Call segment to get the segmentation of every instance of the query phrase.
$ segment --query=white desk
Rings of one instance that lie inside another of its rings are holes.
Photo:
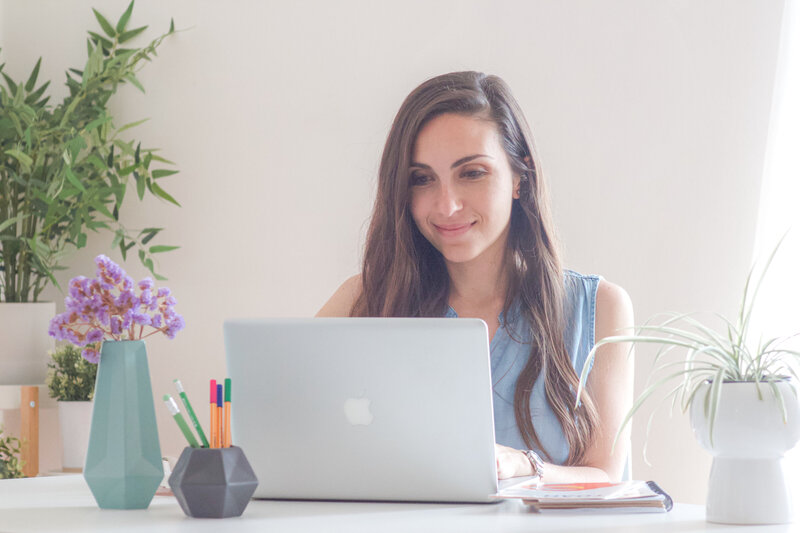
[[[81,475],[69,475],[15,480],[0,480],[0,532],[144,531],[148,533],[175,532],[284,532],[422,532],[523,532],[527,533],[589,531],[605,533],[643,533],[711,531],[749,533],[800,531],[800,525],[737,527],[705,523],[704,506],[679,504],[668,514],[537,514],[515,501],[483,505],[271,501],[252,500],[241,517],[225,519],[192,519],[185,516],[172,496],[156,496],[147,510],[102,510],[98,508]]]

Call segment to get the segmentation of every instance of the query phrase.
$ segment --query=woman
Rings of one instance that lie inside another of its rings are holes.
[[[632,359],[627,357],[628,346],[617,344],[600,347],[577,410],[575,396],[583,364],[594,341],[633,325],[632,306],[625,290],[596,276],[585,276],[562,269],[546,193],[530,129],[507,85],[498,77],[475,72],[459,72],[439,76],[423,83],[406,98],[393,122],[381,160],[377,197],[368,234],[362,272],[346,281],[319,312],[318,316],[471,317],[484,319],[489,329],[494,397],[497,469],[499,479],[536,474],[546,483],[620,480],[626,465],[628,433],[611,450],[616,432],[632,401]]]

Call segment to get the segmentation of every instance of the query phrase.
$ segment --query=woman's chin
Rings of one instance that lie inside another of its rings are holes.
[[[474,250],[469,248],[459,249],[454,249],[449,247],[438,249],[447,263],[456,264],[463,264],[468,263],[475,259],[479,254]]]

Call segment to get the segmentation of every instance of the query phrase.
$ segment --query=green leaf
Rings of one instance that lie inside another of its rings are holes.
[[[91,204],[93,208],[104,215],[110,219],[114,218],[112,214],[108,209],[105,204],[99,201],[96,201]]]
[[[30,168],[33,163],[33,161],[31,157],[17,149],[12,149],[4,151],[6,154],[11,156],[18,160],[22,166],[28,170],[30,170]]]
[[[124,32],[126,26],[131,16],[134,5],[134,0],[132,0],[123,14],[119,20],[116,26],[116,32],[120,33]]]
[[[135,180],[136,178],[137,191],[140,201],[143,200],[146,184],[145,179],[140,176],[138,172],[134,172]]]
[[[149,118],[147,118],[131,123],[127,124],[123,126],[116,131],[116,135],[126,130],[137,126],[149,120]]]
[[[98,229],[110,229],[110,227],[106,223],[99,221],[94,221],[87,223],[87,227],[96,232],[97,232]]]
[[[165,191],[154,181],[151,184],[151,188],[154,193],[158,196],[170,202],[179,207],[181,206],[174,198]]]
[[[175,30],[174,25],[174,19],[171,18],[170,26],[169,28],[169,32],[167,33],[174,33]]]
[[[4,221],[0,223],[0,233],[12,225],[16,224],[16,223],[21,221],[30,216],[31,215],[27,213],[23,213]]]
[[[12,96],[15,96],[17,92],[17,86],[15,82],[7,75],[3,72],[2,74],[6,82]]]
[[[121,230],[117,229],[115,233],[114,239],[112,240],[111,249],[115,248],[122,242],[124,235]]]
[[[138,164],[132,164],[120,170],[118,173],[120,177],[123,177],[128,175],[135,171],[138,166]]]
[[[167,164],[175,165],[175,163],[171,161],[157,155],[150,151],[153,160],[161,162]]]
[[[166,177],[172,175],[176,174],[180,171],[175,170],[157,169],[152,172],[152,177],[155,179]]]
[[[106,34],[113,39],[118,35],[115,30],[112,26],[96,9],[92,8],[96,18],[101,27]]]
[[[32,91],[35,85],[38,76],[42,58],[40,57],[37,62],[30,76],[25,85],[25,90],[28,92]]]
[[[74,174],[70,167],[66,167],[65,169],[67,180],[81,191],[86,192],[84,185],[78,179]]]
[[[149,27],[144,25],[143,27],[137,28],[120,34],[119,39],[119,43],[123,43],[135,37],[144,31]]]
[[[89,31],[89,33],[93,39],[95,44],[103,47],[104,48],[109,50],[113,48],[113,43],[104,37],[100,35],[95,32]]]
[[[102,116],[87,124],[85,131],[90,132],[101,125],[111,121],[114,118],[111,116]]]
[[[91,154],[86,160],[93,165],[97,170],[101,172],[107,169],[107,167],[103,161],[95,154]]]
[[[163,230],[163,228],[147,228],[141,232],[140,232],[139,236],[145,235],[141,242],[144,245],[148,244],[159,232]]]
[[[85,233],[81,232],[78,237],[77,242],[77,248],[80,249],[84,247],[85,247],[87,240],[87,236]]]
[[[51,81],[47,81],[34,92],[30,93],[25,99],[25,103],[29,105],[35,105],[39,106],[37,101],[43,94],[49,85]]]
[[[148,251],[151,254],[161,253],[166,252],[180,248],[179,246],[156,245],[150,247]]]
[[[125,79],[127,80],[140,90],[142,93],[146,93],[144,88],[136,77],[133,73],[129,73],[125,75]]]

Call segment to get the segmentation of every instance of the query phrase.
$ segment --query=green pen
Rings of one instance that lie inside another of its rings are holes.
[[[200,447],[197,441],[194,437],[179,410],[176,402],[169,394],[164,394],[163,399],[168,409],[192,448],[198,448]]]
[[[209,443],[198,420],[179,379],[175,379],[174,383],[187,413],[194,427],[202,442],[202,447],[207,448],[209,447]]]

